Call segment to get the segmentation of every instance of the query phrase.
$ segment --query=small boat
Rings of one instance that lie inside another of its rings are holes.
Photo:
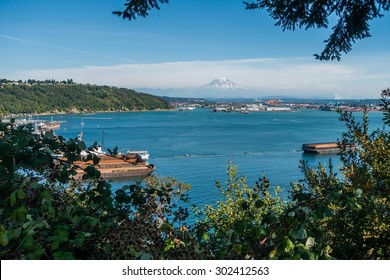
[[[43,122],[40,124],[40,128],[45,131],[51,130],[60,129],[60,124],[65,121],[54,121],[52,116],[50,121],[47,121]]]
[[[149,155],[148,151],[129,151],[128,150],[127,155],[139,155],[143,161],[148,161],[149,159]]]
[[[307,153],[324,154],[336,154],[340,153],[343,148],[348,150],[353,149],[355,148],[355,144],[351,143],[330,142],[327,142],[323,143],[315,143],[303,144],[302,146],[302,150]]]

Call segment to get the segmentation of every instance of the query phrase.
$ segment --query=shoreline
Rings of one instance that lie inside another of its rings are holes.
[[[161,109],[145,110],[147,109],[141,110],[113,110],[93,111],[81,111],[77,110],[61,111],[50,112],[38,113],[13,113],[6,115],[1,116],[4,118],[10,117],[31,116],[44,116],[59,115],[80,114],[88,114],[107,113],[111,113],[132,112],[156,112],[175,111],[178,109],[173,108],[171,109]]]
[[[159,112],[167,112],[182,111],[176,108],[170,109],[164,109],[142,110],[117,110],[89,111],[80,111],[76,110],[64,111],[49,112],[39,113],[24,113],[16,114],[0,115],[0,123],[2,119],[24,117],[29,116],[33,117],[36,116],[48,116],[71,115],[78,115],[89,114],[112,113],[126,113]],[[265,110],[266,111],[258,111],[250,112],[255,114],[258,113],[296,113],[302,110],[292,111],[294,110],[288,111],[272,111],[274,110],[269,111]],[[377,112],[384,112],[379,110],[369,110],[368,113]],[[303,110],[309,110],[307,111],[315,110],[317,109],[307,108],[303,108]],[[351,111],[359,113],[363,111]],[[330,112],[336,112],[335,110]],[[317,110],[320,111],[322,110]]]

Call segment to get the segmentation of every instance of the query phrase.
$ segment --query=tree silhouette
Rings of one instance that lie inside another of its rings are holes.
[[[161,3],[168,3],[168,0],[129,0],[124,4],[126,8],[122,11],[114,11],[113,14],[120,16],[124,19],[132,20],[137,18],[137,16],[141,16],[144,17],[148,16],[148,11],[152,9],[160,9],[159,5],[159,1]]]

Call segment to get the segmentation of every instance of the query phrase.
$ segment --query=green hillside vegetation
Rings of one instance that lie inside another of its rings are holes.
[[[28,83],[19,83],[2,83],[0,86],[0,112],[4,114],[16,113],[39,113],[80,112],[111,111],[119,111],[170,109],[169,103],[161,98],[149,94],[141,93],[129,89],[106,86],[100,86],[87,84],[61,83],[36,83],[32,84]]]

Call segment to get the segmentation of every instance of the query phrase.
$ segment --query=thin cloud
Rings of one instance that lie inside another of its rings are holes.
[[[0,38],[16,41],[22,42],[25,43],[32,44],[45,47],[53,48],[69,52],[71,52],[88,55],[111,59],[116,60],[127,62],[136,63],[136,61],[128,59],[113,56],[100,54],[95,53],[87,51],[76,49],[64,47],[56,45],[49,44],[35,41],[27,40],[20,38],[13,37],[0,34]]]

